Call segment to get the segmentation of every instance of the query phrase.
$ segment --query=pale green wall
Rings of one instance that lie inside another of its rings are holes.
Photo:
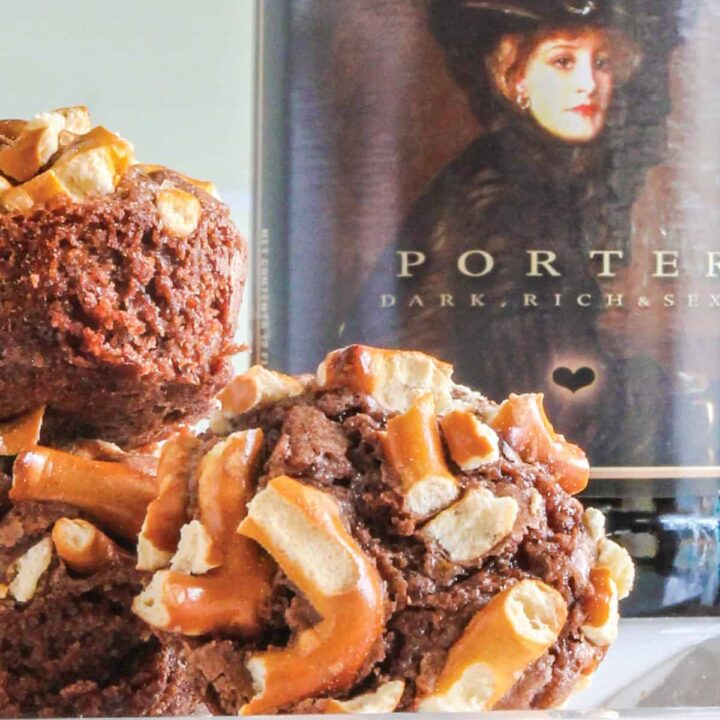
[[[96,121],[132,140],[142,161],[164,164],[200,178],[213,180],[232,209],[236,222],[247,238],[250,234],[255,0],[120,0],[25,0],[2,3],[2,76],[0,80],[1,117],[26,117],[61,105],[87,103]],[[250,304],[245,302],[244,325]]]

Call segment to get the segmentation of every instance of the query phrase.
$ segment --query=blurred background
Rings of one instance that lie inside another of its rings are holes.
[[[231,209],[237,226],[246,238],[250,239],[253,129],[255,0],[225,0],[204,4],[189,0],[129,0],[113,5],[95,0],[28,0],[3,4],[5,71],[2,78],[2,118],[26,118],[62,105],[87,104],[95,124],[101,124],[129,139],[135,146],[139,161],[166,165],[196,178],[212,180]],[[239,337],[249,343],[250,291],[247,287]],[[238,358],[242,368],[248,358]]]

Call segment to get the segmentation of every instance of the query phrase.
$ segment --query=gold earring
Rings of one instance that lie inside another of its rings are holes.
[[[518,92],[516,98],[516,103],[522,112],[528,112],[531,106],[530,96],[522,92]]]

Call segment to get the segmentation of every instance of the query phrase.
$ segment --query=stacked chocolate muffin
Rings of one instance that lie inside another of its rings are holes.
[[[139,445],[165,436],[178,422],[195,420],[207,412],[211,399],[231,377],[230,355],[234,352],[233,337],[247,269],[247,248],[210,183],[196,181],[162,167],[136,164],[131,143],[102,127],[92,127],[86,107],[72,107],[44,113],[29,121],[0,121],[0,421],[46,405],[45,438],[99,437],[126,445]]]
[[[210,431],[199,437],[185,431],[172,436],[155,459],[125,453],[104,443],[80,443],[63,449],[27,446],[38,420],[18,446],[7,509],[0,525],[7,595],[0,603],[0,646],[5,660],[0,683],[0,714],[154,714],[205,711],[228,714],[549,708],[560,705],[589,679],[617,634],[618,600],[629,592],[634,572],[628,554],[605,535],[602,514],[584,508],[572,495],[585,487],[590,472],[584,454],[552,430],[537,395],[512,396],[499,405],[451,381],[452,367],[423,354],[355,346],[331,353],[313,376],[289,377],[257,366],[231,382],[222,394]],[[80,612],[96,620],[63,628],[45,608],[51,597],[65,618]],[[88,648],[84,664],[52,665],[59,654],[70,659],[81,644]],[[24,650],[11,628],[26,627]],[[24,691],[18,677],[35,677],[35,685]],[[111,615],[108,632],[99,640],[95,632]]]

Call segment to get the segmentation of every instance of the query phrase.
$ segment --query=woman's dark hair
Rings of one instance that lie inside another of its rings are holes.
[[[490,121],[496,113],[498,101],[514,100],[510,87],[539,43],[548,38],[559,35],[573,37],[595,31],[603,31],[612,50],[614,70],[618,84],[624,84],[638,67],[642,56],[640,49],[623,31],[594,22],[566,22],[554,15],[546,22],[494,12],[480,12],[449,0],[432,0],[430,7],[430,26],[437,40],[445,50],[449,69],[462,88],[466,91],[473,111],[481,121]],[[504,51],[503,39],[512,40],[513,57],[508,60]]]
[[[477,21],[477,14],[462,10],[456,3],[445,0],[431,0],[429,8],[429,20],[432,33],[445,52],[447,66],[454,78],[467,95],[471,109],[482,123],[488,123],[496,113],[498,96],[492,91],[493,86],[486,62],[487,57],[501,36],[509,31],[507,18],[486,13],[482,23]],[[534,26],[521,21],[512,25],[519,30],[528,30]]]

